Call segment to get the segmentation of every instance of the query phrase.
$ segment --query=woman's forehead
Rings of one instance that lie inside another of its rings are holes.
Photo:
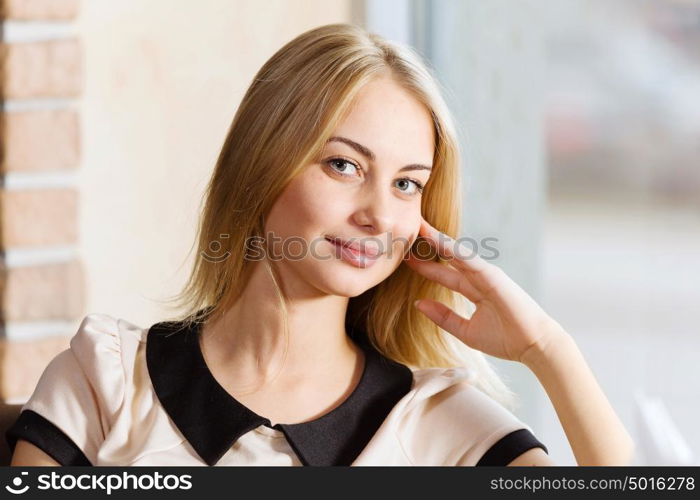
[[[434,148],[434,127],[431,113],[418,99],[393,81],[378,81],[367,84],[359,93],[331,136],[347,138],[375,153],[377,159],[394,157],[398,161],[404,163],[425,163],[429,165],[432,161]]]

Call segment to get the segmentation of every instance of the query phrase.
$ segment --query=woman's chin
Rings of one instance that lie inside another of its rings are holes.
[[[354,297],[360,295],[376,285],[380,280],[375,273],[368,273],[361,269],[351,268],[341,263],[338,269],[334,269],[329,272],[324,272],[321,278],[323,284],[322,288],[334,295],[349,297]]]

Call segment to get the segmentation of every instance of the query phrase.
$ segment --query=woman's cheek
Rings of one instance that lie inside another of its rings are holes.
[[[287,200],[288,214],[326,226],[322,229],[328,230],[338,226],[342,223],[336,214],[342,214],[346,204],[344,191],[338,187],[338,183],[329,182],[328,176],[322,173],[305,176],[290,192]]]
[[[318,194],[323,192],[323,187],[316,180],[316,176],[309,172],[303,174],[292,181],[285,190],[284,195],[284,206],[293,212],[298,210],[302,212],[308,211],[309,207],[313,208],[318,197]]]

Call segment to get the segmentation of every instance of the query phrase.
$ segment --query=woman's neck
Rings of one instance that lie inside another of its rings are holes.
[[[320,294],[316,291],[288,286],[285,292],[289,298],[288,308],[288,339],[285,333],[284,317],[281,313],[278,298],[267,273],[260,264],[255,270],[243,294],[220,314],[206,322],[201,331],[200,345],[208,363],[225,372],[230,380],[240,381],[241,391],[248,387],[261,387],[273,383],[283,385],[311,380],[330,375],[341,366],[355,365],[362,352],[345,333],[345,316],[349,299],[345,297]]]

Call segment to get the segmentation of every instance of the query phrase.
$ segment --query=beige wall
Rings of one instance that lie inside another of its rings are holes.
[[[351,0],[257,1],[208,0],[204,1],[138,0],[91,0],[82,4],[78,27],[84,50],[85,85],[82,101],[82,165],[79,176],[81,198],[79,250],[85,266],[86,292],[86,312],[106,313],[145,327],[160,319],[167,312],[159,301],[180,288],[191,265],[191,257],[181,266],[192,244],[200,199],[233,114],[252,77],[266,59],[291,38],[316,25],[351,21]]]

